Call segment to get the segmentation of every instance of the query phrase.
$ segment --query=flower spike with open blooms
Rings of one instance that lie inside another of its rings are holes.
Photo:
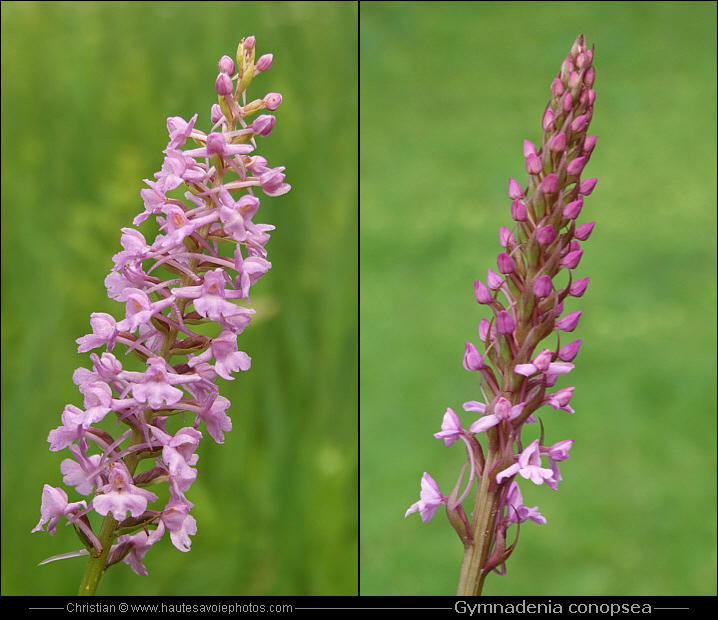
[[[489,571],[505,574],[505,563],[518,541],[518,529],[513,543],[507,547],[507,528],[513,523],[520,524],[528,519],[541,524],[547,522],[537,509],[524,506],[516,476],[556,489],[561,478],[558,462],[568,459],[573,440],[563,440],[551,446],[544,445],[544,424],[532,424],[534,439],[526,445],[522,432],[526,423],[537,423],[536,411],[544,405],[574,413],[569,404],[575,388],[568,387],[547,393],[561,376],[570,372],[582,340],[562,344],[562,333],[575,330],[582,311],[563,313],[566,297],[582,297],[590,278],[574,279],[573,272],[582,257],[581,243],[589,238],[595,223],[577,224],[585,197],[592,193],[597,179],[580,179],[596,143],[596,137],[587,135],[595,98],[594,86],[593,49],[588,49],[583,35],[579,35],[550,87],[551,99],[543,115],[543,136],[539,147],[526,139],[523,150],[529,180],[526,188],[512,177],[508,186],[514,228],[501,227],[499,238],[502,249],[497,258],[497,272],[489,268],[486,283],[476,279],[473,289],[478,303],[489,308],[494,317],[480,320],[479,335],[483,353],[471,342],[466,343],[463,365],[466,370],[479,371],[484,402],[464,402],[463,409],[481,416],[465,429],[458,415],[449,408],[435,437],[450,445],[460,438],[466,447],[468,460],[452,493],[446,497],[428,473],[423,473],[420,501],[412,505],[405,515],[417,511],[427,523],[442,503],[465,548],[458,589],[458,595],[479,595]],[[478,484],[470,523],[461,504],[476,480]],[[471,474],[463,492],[459,495],[467,465]],[[483,436],[487,449],[482,448],[479,438]]]
[[[105,281],[109,297],[125,305],[124,319],[118,321],[107,313],[91,314],[92,333],[77,340],[79,353],[105,346],[105,352],[91,354],[92,369],[78,368],[72,376],[84,397],[84,409],[68,404],[62,415],[62,425],[49,433],[50,450],[68,448],[72,456],[61,463],[64,483],[90,499],[71,503],[64,489],[44,485],[40,521],[33,530],[54,533],[62,519],[73,526],[85,548],[49,560],[89,554],[89,562],[78,594],[92,596],[105,569],[123,561],[138,575],[148,575],[142,560],[150,547],[167,533],[178,550],[187,552],[197,528],[186,493],[197,476],[197,446],[205,431],[218,443],[224,443],[224,432],[232,429],[228,399],[220,395],[215,378],[233,379],[232,372],[250,369],[250,356],[237,349],[237,337],[251,321],[250,288],[271,267],[265,247],[273,226],[254,222],[260,203],[256,190],[275,197],[290,191],[281,167],[270,168],[266,159],[255,153],[257,136],[266,137],[275,125],[275,116],[257,112],[276,110],[283,98],[276,92],[248,102],[246,90],[254,77],[272,67],[271,53],[255,59],[255,37],[246,37],[238,47],[236,59],[221,57],[215,88],[219,100],[211,109],[212,130],[208,135],[195,128],[197,114],[188,121],[176,116],[168,119],[169,142],[161,169],[141,192],[145,209],[132,221],[137,226],[154,214],[161,231],[151,243],[135,228],[122,228],[122,251],[114,256],[114,268]],[[128,370],[117,354],[117,344],[140,360],[141,371]],[[159,496],[146,488],[168,482],[166,505],[153,505]],[[92,527],[89,516],[93,512],[104,517],[99,531]],[[116,436],[97,426],[110,417]],[[194,325],[210,325],[198,334]],[[184,148],[190,139],[197,147]]]

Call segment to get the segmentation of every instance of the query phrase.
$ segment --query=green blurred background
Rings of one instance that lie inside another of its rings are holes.
[[[357,7],[355,2],[2,2],[2,594],[48,595],[76,593],[85,566],[82,558],[36,567],[39,560],[80,546],[73,532],[61,527],[55,536],[30,532],[39,519],[42,484],[62,485],[60,463],[68,452],[50,453],[46,438],[67,403],[83,404],[71,375],[76,367],[89,364],[89,354],[77,355],[75,339],[89,332],[90,312],[124,312],[106,297],[103,281],[120,246],[120,232],[143,207],[139,191],[160,167],[167,142],[166,117],[199,115],[197,127],[208,131],[218,61],[223,54],[233,56],[242,37],[256,35],[258,54],[274,53],[274,67],[254,81],[249,94],[260,98],[272,90],[284,96],[273,133],[257,145],[272,166],[284,165],[292,191],[281,198],[262,198],[262,221],[277,226],[267,247],[273,268],[251,291],[257,315],[239,342],[252,358],[252,369],[231,382],[220,379],[222,393],[232,401],[233,430],[220,447],[207,436],[199,448],[198,479],[188,494],[199,527],[189,554],[177,551],[167,537],[146,555],[149,577],[138,577],[125,565],[110,570],[100,583],[99,594],[225,595],[332,595],[357,593],[357,143]]]
[[[595,53],[597,99],[591,133],[600,137],[585,175],[600,178],[595,191],[587,200],[579,221],[597,221],[576,276],[592,278],[585,296],[569,305],[584,312],[574,337],[584,339],[574,372],[558,386],[575,385],[574,416],[548,408],[543,413],[547,442],[576,438],[558,491],[523,483],[525,504],[539,506],[548,524],[526,523],[505,577],[489,576],[484,593],[500,595],[716,595],[716,4],[712,2],[362,2],[360,14],[360,291],[360,420],[360,573],[362,594],[454,594],[463,550],[441,510],[429,525],[403,512],[419,498],[421,472],[428,471],[448,494],[465,459],[460,443],[448,448],[434,438],[447,405],[460,412],[463,401],[480,398],[476,374],[462,370],[464,342],[478,339],[476,329],[483,314],[473,295],[473,281],[495,266],[500,225],[511,225],[508,178],[525,179],[522,139],[538,141],[550,84],[577,35],[584,32]]]

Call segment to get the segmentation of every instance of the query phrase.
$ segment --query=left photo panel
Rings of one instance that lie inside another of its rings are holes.
[[[2,468],[2,594],[21,596],[354,596],[358,595],[358,208],[358,2],[205,3],[189,10],[175,3],[7,3],[2,6]]]

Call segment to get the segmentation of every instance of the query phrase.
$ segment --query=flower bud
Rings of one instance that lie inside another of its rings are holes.
[[[255,134],[265,137],[270,133],[275,123],[275,117],[271,115],[261,115],[256,118],[252,124],[252,129]]]
[[[577,117],[572,121],[571,126],[571,130],[578,133],[583,131],[587,126],[588,122],[588,118],[586,114],[584,114]]]
[[[516,328],[516,323],[512,316],[506,311],[502,310],[496,317],[496,329],[499,334],[505,335],[513,333]]]
[[[211,121],[213,124],[218,122],[224,117],[224,113],[223,113],[220,104],[213,104],[211,108]]]
[[[594,83],[595,79],[595,69],[592,67],[588,69],[584,75],[584,82],[588,87],[592,87]]]
[[[215,84],[215,89],[217,93],[222,96],[227,96],[232,94],[233,88],[233,83],[231,78],[225,73],[220,73],[217,78]]]
[[[594,90],[588,89],[581,93],[579,101],[582,106],[588,109],[592,108],[593,104],[594,104],[596,95]]]
[[[487,282],[489,288],[494,291],[499,290],[504,283],[504,281],[502,277],[491,269],[488,269]]]
[[[478,331],[481,341],[484,342],[488,339],[486,338],[489,337],[494,338],[494,331],[490,323],[487,318],[482,318],[479,324]]]
[[[569,253],[565,256],[561,262],[562,266],[568,269],[573,269],[578,266],[584,250],[577,250]]]
[[[516,240],[511,230],[507,228],[502,226],[500,230],[499,240],[502,247],[510,249],[516,246]]]
[[[513,260],[506,252],[502,252],[497,256],[497,261],[498,267],[500,272],[507,275],[515,272],[516,268]]]
[[[556,231],[552,225],[547,225],[540,228],[536,231],[536,241],[542,245],[548,245],[552,243],[556,238]]]
[[[563,216],[567,219],[572,220],[576,219],[580,213],[583,205],[583,197],[579,195],[578,199],[567,204],[564,208],[563,212]]]
[[[511,209],[513,219],[518,222],[527,221],[528,219],[528,213],[526,205],[522,202],[517,199],[513,201]]]
[[[511,178],[509,182],[509,186],[508,191],[509,197],[513,200],[521,199],[525,198],[524,192],[520,184],[515,179]]]
[[[282,102],[282,98],[281,94],[277,93],[268,93],[263,100],[265,106],[267,110],[273,111],[277,109]]]
[[[579,34],[576,39],[572,47],[570,53],[570,57],[575,60],[579,54],[585,49],[585,38],[583,34]]]
[[[253,36],[249,36],[243,40],[242,45],[245,51],[251,52],[254,49],[255,45],[255,37]]]
[[[544,131],[551,131],[555,129],[555,116],[553,110],[549,107],[547,107],[543,118],[542,124]]]
[[[528,173],[532,175],[536,175],[540,173],[542,169],[541,159],[534,153],[530,153],[526,159],[526,169]]]
[[[540,187],[541,191],[545,194],[554,194],[558,189],[558,181],[557,177],[555,173],[551,173],[544,178],[541,182]]]
[[[553,288],[553,285],[551,277],[547,275],[543,275],[537,279],[534,283],[533,288],[533,292],[535,296],[539,298],[544,298],[549,296]]]
[[[582,311],[577,311],[567,315],[556,322],[557,329],[568,332],[572,332],[576,327],[579,321]]]
[[[581,241],[585,241],[590,235],[595,225],[595,221],[590,223],[583,224],[576,229],[573,236]]]
[[[592,179],[587,179],[581,182],[579,189],[579,194],[586,196],[591,194],[597,182],[597,177]]]
[[[570,75],[568,81],[568,88],[573,91],[577,92],[580,86],[581,82],[581,78],[578,72],[574,71]]]
[[[483,304],[491,304],[493,301],[493,297],[490,289],[479,280],[477,279],[475,282],[475,296],[478,303]]]
[[[559,153],[563,152],[566,147],[566,134],[562,132],[552,138],[549,144],[549,148],[552,152]]]
[[[577,354],[582,343],[582,340],[577,340],[561,348],[558,355],[559,359],[566,362],[570,362],[574,360]]]
[[[465,353],[463,363],[464,368],[469,371],[480,370],[485,367],[485,364],[482,356],[476,348],[471,342],[466,342],[465,347]]]
[[[273,58],[273,54],[264,54],[256,61],[255,65],[255,69],[260,72],[264,72],[269,70],[272,64]]]
[[[569,295],[576,297],[581,297],[584,293],[591,278],[587,277],[585,278],[573,281],[569,288]]]
[[[567,174],[571,175],[576,176],[580,175],[588,160],[588,157],[583,156],[576,158],[569,163],[567,169]]]
[[[235,72],[235,64],[233,60],[229,56],[225,55],[220,60],[218,64],[220,73],[225,74],[231,77]]]
[[[597,136],[590,136],[585,139],[583,147],[583,153],[588,156],[593,150],[595,146],[597,140]]]

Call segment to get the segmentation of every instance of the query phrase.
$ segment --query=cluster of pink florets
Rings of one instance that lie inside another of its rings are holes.
[[[118,321],[107,313],[91,314],[92,333],[77,340],[80,353],[103,347],[104,353],[91,353],[92,369],[78,368],[72,376],[84,397],[83,408],[68,404],[62,415],[62,425],[49,433],[50,450],[69,449],[72,456],[60,464],[64,483],[90,499],[71,503],[64,489],[45,484],[42,498],[41,519],[33,531],[55,532],[60,521],[74,524],[88,552],[98,557],[104,546],[88,517],[91,512],[116,520],[106,566],[125,560],[138,574],[148,574],[141,560],[148,549],[168,531],[173,544],[181,551],[188,551],[197,527],[186,495],[197,475],[197,447],[205,429],[218,444],[233,426],[227,412],[231,403],[219,393],[216,376],[231,380],[233,372],[250,369],[250,356],[237,348],[237,338],[251,321],[250,288],[271,267],[265,247],[273,226],[253,221],[261,202],[254,191],[277,197],[291,189],[284,181],[283,167],[270,168],[265,158],[255,154],[256,136],[265,137],[273,130],[275,117],[257,112],[276,109],[282,101],[278,92],[248,103],[245,90],[254,76],[272,66],[271,53],[256,59],[254,36],[240,43],[236,61],[225,55],[220,61],[215,88],[219,99],[210,112],[214,128],[208,135],[195,128],[196,115],[188,121],[178,117],[168,118],[169,141],[162,166],[141,192],[145,210],[134,219],[135,226],[154,215],[160,231],[151,242],[136,228],[122,228],[122,250],[114,256],[114,268],[105,281],[109,297],[125,305],[124,318]],[[131,370],[116,354],[118,344],[140,362],[141,370]],[[150,507],[159,497],[147,488],[167,481],[168,497],[161,506]],[[213,338],[204,327],[200,334],[194,326],[213,324]],[[110,419],[114,436],[99,425]],[[196,147],[184,148],[189,139]]]

